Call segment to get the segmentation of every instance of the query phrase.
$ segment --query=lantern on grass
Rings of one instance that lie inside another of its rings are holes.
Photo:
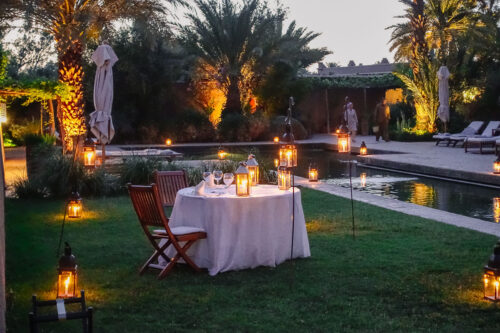
[[[278,186],[279,190],[286,190],[290,189],[291,185],[291,171],[289,168],[282,166],[281,165],[278,169],[277,178],[278,176]]]
[[[367,155],[367,147],[364,141],[363,140],[360,146],[360,155]]]
[[[171,146],[172,144],[172,140],[169,138],[167,138],[165,142],[166,146]]]
[[[85,140],[83,147],[83,163],[85,167],[90,168],[95,168],[96,164],[96,147],[93,141],[89,138]]]
[[[79,194],[78,192],[73,192],[68,202],[67,207],[67,216],[70,218],[79,218],[81,217],[83,208],[82,203],[82,199]]]
[[[75,297],[77,288],[77,266],[75,256],[71,252],[71,248],[67,242],[65,243],[64,255],[59,259],[58,272],[57,294],[57,298],[68,298]]]
[[[484,268],[483,282],[484,284],[484,298],[490,301],[495,302],[500,301],[499,286],[500,288],[500,241],[498,241],[494,248],[493,253],[490,258],[487,265]]]
[[[249,176],[251,181],[251,185],[254,186],[258,184],[259,182],[259,165],[255,158],[254,154],[250,154],[246,163],[247,168],[249,172]]]
[[[351,140],[350,136],[348,132],[344,130],[341,130],[337,135],[337,142],[338,152],[341,153],[350,153],[351,149]]]
[[[318,180],[318,171],[317,167],[315,163],[311,163],[309,167],[308,175],[309,177],[309,182],[317,182]]]
[[[226,158],[227,154],[222,147],[223,146],[219,146],[218,153],[217,152],[219,160],[224,160]]]
[[[239,166],[236,171],[235,173],[236,185],[236,195],[239,196],[249,196],[250,194],[251,181],[250,178],[249,171],[246,166],[245,162],[240,162]]]
[[[494,160],[493,166],[493,170],[494,174],[500,174],[500,158],[499,156],[495,162]]]

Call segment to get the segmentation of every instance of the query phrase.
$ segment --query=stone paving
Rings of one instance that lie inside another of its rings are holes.
[[[405,202],[364,192],[353,190],[353,200],[361,202],[411,215],[420,217],[436,221],[493,235],[500,237],[500,224],[485,221],[436,209]],[[304,178],[295,176],[295,185],[301,186],[317,190],[338,196],[350,199],[350,189],[322,182],[312,183]]]

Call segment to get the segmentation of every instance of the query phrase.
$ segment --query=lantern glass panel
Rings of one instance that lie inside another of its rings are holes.
[[[249,174],[236,174],[236,192],[237,196],[249,196],[250,194],[250,189],[251,183],[249,179]]]
[[[485,268],[483,279],[484,287],[484,298],[492,301],[496,302],[500,301],[499,289],[500,285],[500,275],[498,275],[499,272]]]
[[[59,270],[58,279],[58,285],[57,298],[68,298],[75,297],[76,292],[77,288],[77,274],[76,269],[72,270]]]
[[[220,160],[224,160],[225,159],[227,154],[224,150],[220,149],[218,151],[218,157]]]
[[[84,166],[87,167],[95,167],[96,161],[96,151],[95,146],[91,145],[93,146],[84,146],[83,151],[83,158]]]
[[[69,218],[80,218],[82,213],[82,200],[80,199],[73,199],[69,201],[67,207],[67,214]]]
[[[339,153],[349,153],[351,150],[351,139],[349,134],[345,133],[339,133],[338,136],[338,145],[337,143]]]
[[[496,160],[493,164],[493,172],[496,174],[500,174],[500,159],[498,160]]]
[[[309,169],[309,181],[312,182],[317,182],[318,180],[318,171],[316,167],[314,166],[310,166]]]
[[[247,166],[248,170],[249,170],[249,174],[251,182],[251,185],[254,186],[258,184],[259,180],[259,167],[257,166]]]
[[[360,150],[360,155],[366,155],[367,153],[367,148],[365,147],[361,147]]]
[[[288,190],[291,186],[291,171],[288,169],[284,167],[280,167],[278,170],[278,188],[281,190]]]
[[[297,149],[295,145],[283,145],[280,149],[279,153],[280,161],[280,166],[289,167],[296,167],[297,165]]]

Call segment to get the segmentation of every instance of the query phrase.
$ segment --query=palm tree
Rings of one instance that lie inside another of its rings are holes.
[[[52,34],[55,40],[58,57],[58,75],[60,81],[69,85],[72,89],[72,95],[69,101],[59,103],[58,114],[64,150],[72,150],[77,141],[74,139],[80,137],[86,133],[86,128],[84,114],[83,79],[82,58],[87,39],[97,39],[105,29],[112,29],[111,24],[118,19],[146,16],[150,19],[160,19],[167,11],[167,4],[184,4],[184,0],[166,0],[162,1],[148,0],[10,0],[9,9],[15,11],[18,17],[22,18],[26,17],[40,28]]]

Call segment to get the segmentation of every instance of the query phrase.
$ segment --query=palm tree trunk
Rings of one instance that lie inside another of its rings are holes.
[[[222,112],[222,117],[230,113],[242,113],[242,109],[240,92],[238,84],[239,81],[237,76],[229,76],[229,84],[226,99],[226,103]]]
[[[74,145],[73,140],[86,133],[86,127],[84,113],[83,84],[82,52],[83,52],[81,41],[73,41],[69,47],[65,48],[63,53],[59,55],[59,81],[67,84],[72,88],[70,100],[61,101],[60,107],[61,109],[61,123],[60,121],[62,139],[64,151],[72,151]]]

